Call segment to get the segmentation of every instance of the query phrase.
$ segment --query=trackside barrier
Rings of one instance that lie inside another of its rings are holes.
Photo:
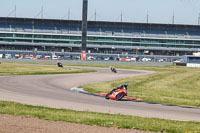
[[[187,67],[200,67],[200,64],[194,63],[187,63]]]
[[[177,62],[173,62],[173,65],[178,66],[187,66],[187,64],[185,63]]]

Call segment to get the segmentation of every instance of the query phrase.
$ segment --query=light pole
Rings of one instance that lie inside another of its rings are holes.
[[[86,52],[86,48],[87,34],[87,16],[88,4],[88,0],[83,0],[83,4],[82,15],[82,45],[81,50],[82,52]]]
[[[86,60],[87,58],[86,51],[87,53],[86,49],[87,51],[86,47],[87,43],[87,16],[88,4],[88,0],[83,0],[83,4],[82,15],[82,39],[81,54],[81,60]]]

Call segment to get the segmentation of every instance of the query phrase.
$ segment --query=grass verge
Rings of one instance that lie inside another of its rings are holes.
[[[27,65],[20,63],[4,63],[0,64],[0,76],[15,75],[31,75],[48,74],[66,74],[75,73],[79,73],[96,72],[93,70],[82,69],[70,68],[60,68],[52,66],[43,66],[31,64],[25,64]]]
[[[106,127],[114,127],[121,128],[134,129],[146,131],[162,132],[177,133],[182,133],[186,132],[195,133],[199,133],[200,129],[200,122],[190,122],[176,121],[160,119],[148,118],[137,117],[118,114],[111,114],[99,113],[84,111],[77,111],[62,109],[58,109],[39,106],[25,105],[13,102],[1,101],[0,102],[0,113],[3,114],[7,114],[23,116],[28,117],[33,117],[41,119],[56,121],[61,121],[90,125],[94,125]]]
[[[160,103],[164,104],[179,105],[187,106],[200,107],[200,69],[198,68],[192,68],[172,66],[114,66],[117,68],[121,68],[141,70],[146,70],[157,71],[158,73],[151,74],[143,76],[136,77],[120,80],[101,83],[85,85],[80,87],[85,89],[87,91],[92,93],[109,92],[112,88],[117,86],[125,82],[128,82],[128,96],[134,97],[141,98],[146,102]],[[101,65],[101,67],[107,67],[109,66],[105,66]]]

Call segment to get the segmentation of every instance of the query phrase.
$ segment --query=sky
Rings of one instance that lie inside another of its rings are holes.
[[[95,20],[95,9],[96,11],[96,17],[97,21],[115,21],[120,22],[120,14],[122,13],[123,18],[123,22],[138,22],[142,23],[146,22],[147,11],[149,15],[149,23],[166,23],[168,24],[172,23],[173,13],[175,20],[175,24],[190,24],[194,25],[198,24],[198,19],[200,12],[200,0],[88,0],[88,20]],[[16,17],[40,18],[41,16],[39,14],[43,6],[44,18],[55,19],[68,19],[68,13],[70,9],[70,19],[75,20],[81,20],[82,10],[82,4],[83,0],[0,0],[0,17],[7,17],[10,13],[10,17],[14,17],[14,13],[12,13],[16,6]]]

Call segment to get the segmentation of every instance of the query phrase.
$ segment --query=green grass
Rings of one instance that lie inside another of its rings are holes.
[[[121,128],[134,129],[146,131],[162,132],[177,133],[182,133],[186,132],[195,133],[199,133],[200,131],[200,122],[188,122],[176,121],[160,119],[148,118],[137,117],[125,115],[117,114],[111,114],[99,113],[84,111],[77,111],[62,109],[58,109],[39,106],[25,105],[17,103],[12,102],[0,101],[0,114],[5,114],[18,115],[28,117],[33,117],[41,119],[49,120],[54,121],[60,121],[76,123],[90,125],[94,125],[106,127],[114,127]]]
[[[31,75],[48,74],[61,74],[78,73],[95,72],[94,70],[79,69],[71,68],[60,68],[52,66],[45,66],[30,64],[14,63],[3,63],[1,64],[0,65],[0,76],[15,75]]]
[[[108,92],[114,87],[125,82],[128,82],[128,96],[134,97],[141,98],[146,102],[150,102],[157,103],[177,105],[190,106],[200,107],[200,69],[198,68],[177,67],[175,66],[121,66],[115,66],[118,68],[122,68],[142,70],[147,70],[156,71],[157,73],[136,77],[120,80],[101,83],[85,85],[80,87],[91,93]]]

